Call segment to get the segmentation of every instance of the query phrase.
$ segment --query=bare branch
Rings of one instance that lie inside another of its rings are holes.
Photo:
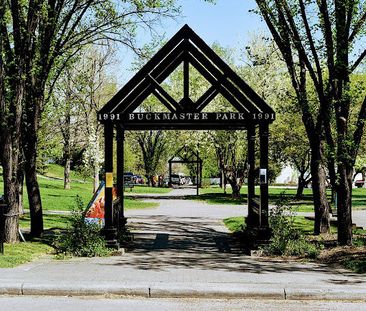
[[[350,72],[351,73],[356,69],[365,58],[366,56],[366,48],[357,59],[351,67]]]

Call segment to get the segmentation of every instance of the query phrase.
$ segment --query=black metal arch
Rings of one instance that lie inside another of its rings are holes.
[[[197,195],[199,195],[199,188],[201,187],[202,177],[202,166],[203,162],[201,158],[199,156],[199,151],[195,152],[192,148],[190,148],[186,145],[181,148],[170,158],[168,162],[169,164],[169,185],[172,185],[172,181],[171,177],[172,173],[172,164],[174,163],[191,164],[196,164],[196,175],[197,181],[196,179],[197,189]]]
[[[189,129],[223,129],[228,128],[247,129],[251,124],[270,123],[275,119],[275,114],[272,108],[258,95],[186,24],[174,35],[120,91],[98,112],[98,119],[103,122],[121,123],[124,129],[136,130],[157,128],[174,129],[183,129],[190,125]],[[176,101],[161,85],[164,80],[183,62],[183,80],[184,96],[180,101]],[[208,89],[198,100],[194,101],[189,97],[189,65],[193,66],[211,85]],[[151,115],[151,113],[133,113],[151,93],[155,95],[159,100],[170,112]],[[228,114],[206,113],[202,115],[202,111],[219,93],[232,105],[233,110]]]
[[[117,233],[117,227],[125,224],[123,201],[123,166],[124,134],[125,130],[183,129],[188,130],[222,129],[229,130],[246,129],[248,137],[248,215],[247,219],[248,227],[268,230],[268,184],[267,180],[268,158],[268,134],[269,124],[275,120],[275,111],[258,95],[189,27],[185,25],[174,35],[98,113],[98,120],[104,125],[105,145],[105,166],[106,178],[105,201],[105,232],[107,244],[115,247],[119,245],[116,239]],[[177,102],[160,84],[181,64],[183,64],[183,98]],[[190,66],[192,66],[211,84],[207,91],[203,93],[199,99],[195,101],[191,99],[189,90]],[[152,94],[166,107],[169,112],[136,112],[137,108]],[[220,93],[232,106],[232,111],[226,112],[203,112],[204,109]],[[259,127],[260,170],[262,174],[259,197],[255,197],[255,152],[256,132]],[[118,205],[113,206],[112,192],[113,184],[113,140],[115,128],[117,133],[117,185]],[[117,209],[119,216],[115,219],[113,209]]]

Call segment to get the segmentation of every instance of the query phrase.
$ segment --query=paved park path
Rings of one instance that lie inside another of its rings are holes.
[[[123,255],[105,258],[74,259],[62,261],[45,258],[11,269],[0,269],[0,293],[59,295],[71,295],[105,293],[146,295],[152,297],[198,296],[203,297],[257,297],[287,298],[366,299],[366,275],[358,275],[344,270],[313,263],[303,263],[280,260],[271,260],[244,255],[221,222],[224,217],[247,215],[244,206],[210,205],[202,202],[176,199],[183,195],[191,194],[195,189],[178,189],[172,191],[172,197],[162,196],[149,200],[157,200],[161,205],[157,208],[125,211],[135,238],[134,249],[128,251]]]

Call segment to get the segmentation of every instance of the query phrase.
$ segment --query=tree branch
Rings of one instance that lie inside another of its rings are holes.
[[[365,49],[354,63],[351,67],[350,72],[351,73],[356,69],[365,58],[366,56],[366,49]]]
[[[356,157],[358,153],[358,151],[361,140],[363,134],[365,121],[366,117],[366,95],[361,106],[356,125],[356,129],[353,136],[354,142],[354,146],[355,146],[353,154],[353,162],[355,162]]]
[[[315,63],[316,65],[319,84],[323,85],[323,81],[322,72],[320,64],[319,59],[315,46],[313,38],[306,13],[305,5],[304,4],[303,0],[299,0],[300,7],[302,19],[305,27],[306,33]]]
[[[326,0],[317,0],[320,14],[321,18],[319,19],[323,22],[322,25],[322,30],[323,30],[326,47],[327,59],[327,63],[329,74],[329,81],[327,91],[328,94],[334,90],[334,74],[335,67],[334,54],[334,50],[333,33],[330,19],[329,14],[328,5]]]
[[[366,21],[366,12],[364,12],[362,16],[360,18],[355,24],[351,33],[348,40],[351,44],[355,38],[359,33],[364,25]]]

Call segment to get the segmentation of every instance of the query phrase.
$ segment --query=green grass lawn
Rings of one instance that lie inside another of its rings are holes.
[[[314,226],[314,221],[306,218],[302,216],[295,216],[294,223],[294,227],[302,232],[307,235],[311,235],[313,234]],[[245,217],[230,217],[223,220],[223,221],[226,227],[232,232],[237,232],[244,228],[245,228]],[[357,236],[361,235],[365,235],[366,237],[366,230],[360,229],[356,229],[356,227],[353,231],[353,234]],[[337,227],[333,225],[331,225],[331,233],[336,235],[337,231]]]
[[[70,190],[63,190],[63,180],[52,179],[39,176],[38,180],[39,182],[43,206],[44,211],[51,210],[71,211],[77,206],[75,197],[79,196],[84,203],[85,208],[92,197],[92,181],[86,183],[76,181],[72,181]],[[26,236],[27,242],[18,243],[13,245],[5,244],[4,255],[0,255],[0,268],[10,268],[33,260],[47,253],[50,253],[53,249],[49,244],[47,238],[40,240],[33,240]],[[70,222],[70,215],[50,215],[44,214],[43,217],[45,231],[51,232],[58,230],[67,229]],[[125,210],[132,209],[153,208],[158,206],[158,203],[152,202],[144,202],[135,198],[125,198]],[[171,189],[166,189],[146,187],[139,186],[134,188],[133,192],[144,193],[167,193]],[[30,226],[30,222],[29,213],[20,217],[20,228],[27,230]],[[48,175],[48,177],[58,177],[57,166],[52,169],[53,176]],[[26,189],[25,188],[24,203],[26,210],[28,207]],[[2,176],[0,176],[0,193],[2,193],[3,187],[3,183]]]
[[[21,242],[23,243],[11,244],[13,245],[5,244],[4,247],[4,255],[0,255],[0,268],[12,268],[19,265],[23,264],[38,258],[47,253],[49,253],[54,249],[48,245],[41,242],[25,242],[27,243]]]
[[[227,188],[227,193],[223,194],[223,190],[219,187],[201,188],[199,196],[191,196],[189,199],[205,201],[210,204],[245,204],[247,201],[247,188],[245,184],[241,190],[241,199],[233,198],[231,188]],[[294,199],[296,193],[296,189],[292,188],[281,187],[279,188],[269,187],[269,200],[270,204],[275,204],[282,197],[289,199],[292,205],[297,208],[297,211],[302,212],[313,212],[312,189],[304,189],[304,197],[300,200]],[[366,188],[354,188],[352,194],[353,209],[357,210],[366,209]],[[327,192],[329,200],[331,197],[331,192],[329,189]],[[256,187],[256,195],[259,195],[259,187]]]
[[[126,194],[132,194],[136,193],[141,194],[149,194],[153,193],[160,194],[165,194],[171,192],[172,188],[151,187],[150,187],[143,185],[134,185],[134,187],[130,189],[129,188],[125,189]]]

